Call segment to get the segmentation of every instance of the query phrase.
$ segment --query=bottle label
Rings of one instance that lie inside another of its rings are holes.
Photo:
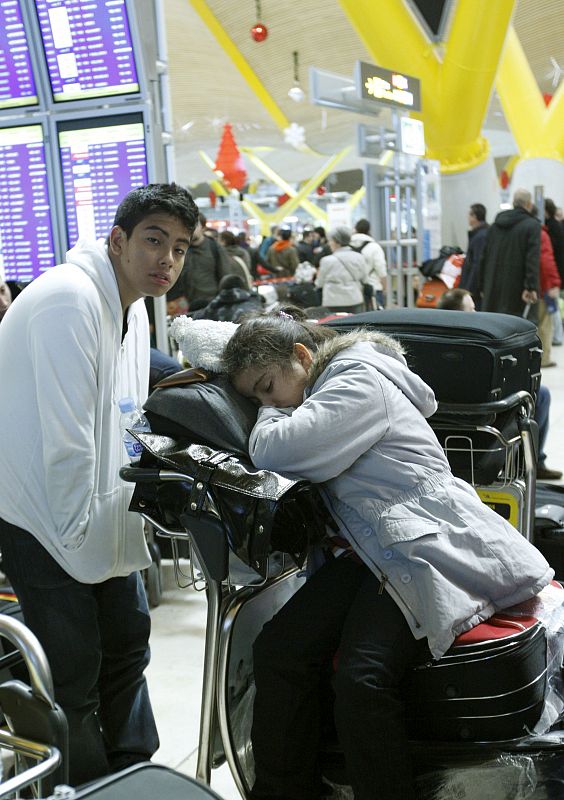
[[[131,460],[139,460],[140,457],[143,451],[142,445],[136,440],[132,439],[124,440],[125,447],[128,455]]]

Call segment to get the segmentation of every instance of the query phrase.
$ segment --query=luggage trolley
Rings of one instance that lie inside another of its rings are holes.
[[[282,520],[293,543],[294,562],[304,543],[291,525],[306,526],[315,508],[313,488],[302,482],[283,487],[275,473],[254,469],[229,454],[156,434],[138,435],[145,450],[140,466],[122,467],[121,477],[136,484],[131,509],[138,511],[163,536],[190,540],[194,559],[207,584],[208,606],[197,772],[196,778],[209,783],[212,769],[226,757],[241,797],[248,798],[254,778],[250,732],[253,700],[252,645],[262,627],[301,584],[300,569],[283,562],[273,575],[268,563],[281,540],[272,535],[278,525],[268,523],[268,514],[286,497],[293,512]],[[406,695],[412,742],[421,798],[451,800],[458,796],[443,787],[467,774],[482,794],[465,796],[477,800],[499,775],[499,800],[514,799],[516,782],[531,781],[540,788],[537,797],[550,797],[550,785],[564,786],[564,733],[555,730],[544,736],[529,736],[541,714],[547,683],[546,634],[530,606],[509,610],[461,637],[441,661],[416,666]],[[342,757],[330,740],[323,755],[324,773],[337,783],[344,783]],[[256,569],[260,583],[244,586],[231,576],[234,552],[243,563]],[[457,683],[449,678],[470,669],[476,680],[466,674],[466,687],[473,686],[468,696],[457,696]],[[270,495],[261,507],[245,505]],[[263,526],[251,547],[249,538]],[[296,513],[302,500],[305,504],[305,513]],[[498,676],[511,674],[510,685]],[[227,510],[224,495],[230,495]]]
[[[0,636],[8,640],[23,659],[29,677],[29,685],[20,680],[6,680],[0,684],[0,709],[5,717],[8,729],[0,728],[0,749],[12,752],[15,758],[13,775],[0,783],[0,798],[20,797],[21,790],[31,786],[29,796],[54,800],[61,798],[77,799],[85,797],[102,800],[113,800],[117,797],[134,797],[140,800],[153,800],[157,797],[163,800],[203,800],[207,798],[222,800],[209,787],[171,769],[151,763],[141,763],[75,789],[68,786],[68,730],[65,714],[55,702],[52,676],[46,656],[36,636],[20,620],[0,614]]]
[[[534,529],[536,472],[538,441],[537,427],[533,418],[534,402],[529,392],[519,391],[503,399],[481,404],[457,404],[439,403],[438,410],[429,422],[444,449],[453,473],[473,485],[484,503],[493,508],[518,529],[528,541],[532,541]]]

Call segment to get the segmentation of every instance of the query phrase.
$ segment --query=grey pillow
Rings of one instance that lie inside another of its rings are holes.
[[[257,408],[253,403],[236,392],[225,375],[213,375],[208,381],[178,386],[165,387],[157,389],[149,396],[144,407],[152,432],[177,438],[188,438],[191,442],[208,445],[214,448],[229,451],[248,460],[248,438],[257,418]]]

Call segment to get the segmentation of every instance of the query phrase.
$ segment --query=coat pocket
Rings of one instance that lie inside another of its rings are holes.
[[[384,548],[405,542],[410,542],[429,535],[440,533],[440,526],[439,521],[416,515],[404,506],[398,506],[390,509],[382,514],[378,532],[380,543]]]

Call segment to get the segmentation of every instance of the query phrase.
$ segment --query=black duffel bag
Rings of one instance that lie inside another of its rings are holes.
[[[132,432],[144,448],[139,467],[126,468],[129,473],[127,480],[133,480],[135,471],[139,470],[140,478],[133,495],[129,510],[144,513],[167,528],[180,529],[201,534],[204,541],[219,532],[231,551],[263,577],[268,577],[268,555],[276,552],[289,554],[297,565],[302,566],[309,548],[324,536],[326,514],[319,492],[307,481],[286,478],[274,472],[255,468],[249,461],[229,453],[183,439],[178,440],[158,434]],[[159,479],[157,470],[172,470],[187,476],[190,480],[167,481]],[[216,505],[220,520],[207,510],[206,501],[208,494]]]

